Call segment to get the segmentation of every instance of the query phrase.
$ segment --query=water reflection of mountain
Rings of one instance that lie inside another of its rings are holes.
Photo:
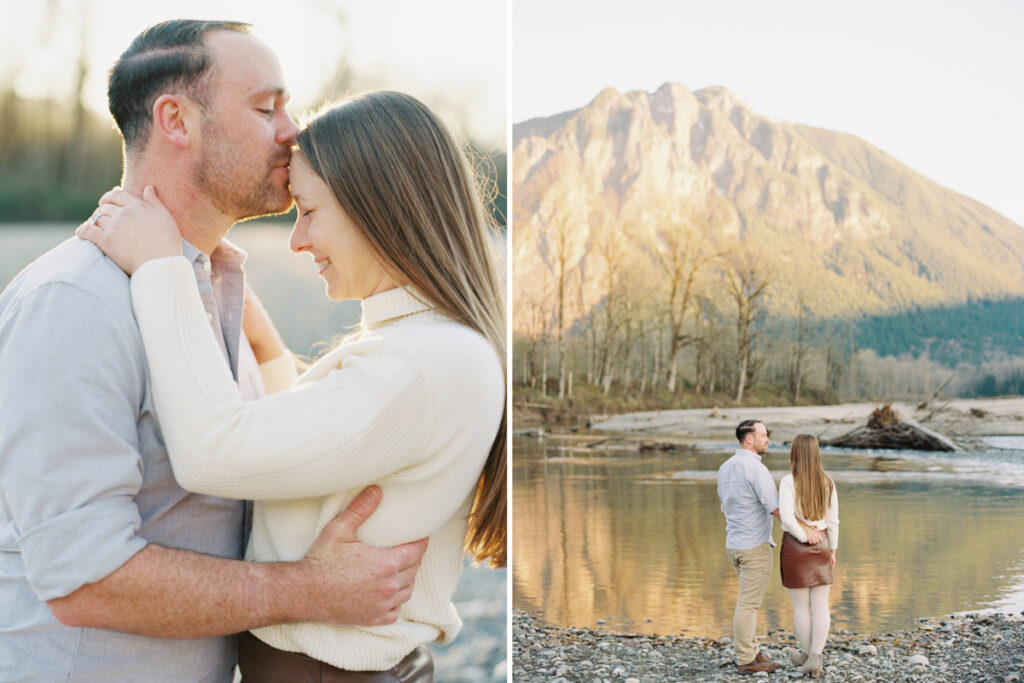
[[[663,633],[682,631],[717,636],[729,632],[735,598],[735,576],[724,555],[724,526],[712,476],[671,476],[684,471],[710,475],[727,453],[637,458],[636,453],[555,464],[540,456],[536,442],[515,442],[513,535],[515,542],[513,575],[514,603],[522,609],[543,611],[545,619],[561,624],[594,625],[599,618],[609,620],[609,627]],[[832,592],[833,626],[861,632],[909,626],[916,617],[943,614],[981,607],[1004,596],[1020,580],[1022,550],[1016,541],[1024,532],[1024,490],[928,469],[936,466],[927,457],[916,463],[900,458],[902,471],[871,471],[872,458],[828,453],[825,462],[847,460],[837,472],[842,524],[837,580]],[[760,625],[769,628],[790,626],[791,612],[784,588],[773,578]],[[774,453],[768,460],[769,468],[780,471],[785,462]],[[968,471],[979,457],[968,458]],[[849,470],[850,459],[860,464]]]

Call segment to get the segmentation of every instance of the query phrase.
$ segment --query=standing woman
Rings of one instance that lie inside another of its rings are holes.
[[[815,678],[821,675],[822,655],[830,625],[828,601],[838,539],[838,499],[834,483],[823,469],[818,442],[814,436],[803,434],[795,437],[790,451],[791,473],[782,478],[779,487],[779,514],[784,532],[780,554],[780,565],[783,584],[788,590],[794,611],[795,629],[802,651],[790,656],[801,672]],[[811,546],[798,521],[827,533],[820,543]]]
[[[505,565],[505,305],[488,219],[464,152],[434,113],[413,97],[393,92],[377,92],[348,100],[317,115],[298,136],[288,175],[298,214],[290,245],[294,252],[309,252],[332,300],[362,300],[361,327],[313,365],[290,389],[295,365],[258,305],[247,306],[245,326],[271,396],[243,403],[213,336],[173,219],[149,187],[143,199],[114,190],[77,234],[97,243],[131,278],[132,301],[151,370],[153,394],[176,479],[187,491],[256,501],[246,559],[265,562],[302,558],[322,528],[366,486],[377,483],[383,492],[379,508],[359,529],[360,540],[376,546],[391,546],[430,536],[410,599],[395,612],[396,623],[367,627],[300,622],[266,627],[241,636],[239,658],[244,683],[279,681],[430,681],[433,669],[424,643],[452,641],[462,625],[451,600],[465,555]]]

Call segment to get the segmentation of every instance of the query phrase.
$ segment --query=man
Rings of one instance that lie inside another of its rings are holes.
[[[128,278],[91,244],[73,237],[24,270],[0,296],[0,676],[2,681],[232,681],[235,656],[233,633],[265,625],[306,621],[360,624],[392,623],[408,595],[427,541],[379,550],[357,542],[355,530],[379,503],[379,489],[369,488],[325,528],[302,561],[260,564],[243,562],[245,504],[186,492],[175,484],[152,403],[144,352],[131,309]],[[179,20],[152,26],[137,37],[111,70],[108,91],[111,111],[124,137],[124,187],[135,194],[152,184],[179,224],[214,333],[245,397],[257,398],[263,390],[259,370],[241,328],[244,284],[240,267],[244,256],[221,238],[237,220],[289,208],[288,166],[296,126],[283,107],[288,98],[276,57],[241,24]]]
[[[740,447],[719,469],[717,474],[718,494],[726,521],[726,553],[739,578],[738,594],[733,623],[735,654],[739,673],[771,672],[780,666],[759,651],[755,636],[758,613],[770,579],[773,561],[772,516],[778,517],[778,493],[773,478],[761,458],[771,442],[765,424],[756,420],[744,420],[735,428]]]

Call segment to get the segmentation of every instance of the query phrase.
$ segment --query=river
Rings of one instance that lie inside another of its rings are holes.
[[[724,553],[725,526],[717,498],[715,476],[718,466],[733,452],[735,442],[694,442],[692,452],[654,453],[586,447],[600,435],[537,439],[518,438],[514,441],[513,490],[514,529],[513,604],[555,625],[596,626],[633,632],[718,637],[731,634],[731,621],[736,595],[736,577]],[[832,627],[867,633],[914,626],[917,618],[988,609],[1017,613],[1024,607],[1024,440],[1019,436],[988,439],[989,450],[954,454],[824,450],[824,465],[836,482],[840,508],[840,546],[831,597]],[[759,628],[792,628],[790,603],[778,578],[777,555],[774,575],[764,602]],[[764,460],[777,482],[789,469],[787,446],[773,444]],[[782,535],[776,522],[775,540]]]

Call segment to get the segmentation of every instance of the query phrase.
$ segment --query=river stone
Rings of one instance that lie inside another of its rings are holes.
[[[721,646],[727,646],[733,644],[733,638],[725,636],[718,639],[717,644]]]
[[[876,656],[878,653],[876,646],[868,644],[863,646],[859,648],[858,653],[860,655],[867,655]]]
[[[488,680],[487,674],[480,667],[474,666],[466,666],[459,670],[457,679],[458,683],[482,683]]]
[[[621,667],[616,667],[612,672],[613,677],[614,676],[619,676],[619,677],[623,676],[627,673],[626,672],[625,668]]]
[[[916,665],[920,665],[927,666],[929,662],[928,658],[922,654],[913,654],[908,660],[908,664],[912,666]]]

